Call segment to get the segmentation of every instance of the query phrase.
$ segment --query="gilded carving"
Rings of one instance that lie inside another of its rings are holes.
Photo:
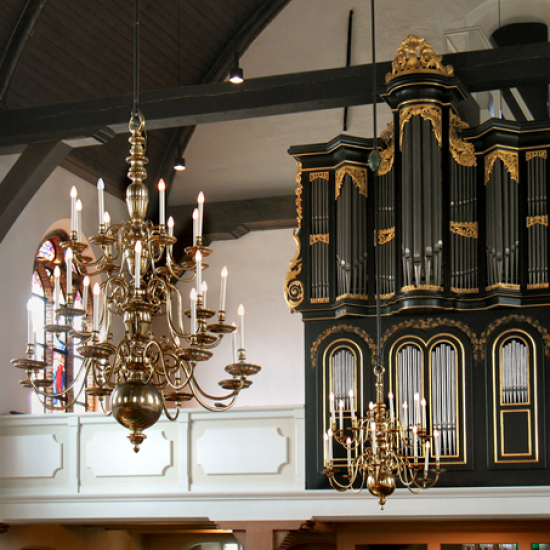
[[[418,285],[420,286],[408,285],[410,286],[406,286],[402,287],[401,291],[404,292],[408,292],[422,290],[426,290],[440,292],[444,291],[443,287],[432,285]]]
[[[326,172],[314,172],[310,173],[309,181],[312,182],[316,180],[317,179],[323,179],[328,181],[329,179],[329,172],[325,171]]]
[[[317,235],[310,235],[310,245],[312,246],[317,243],[321,242],[322,243],[329,244],[329,234],[319,234]]]
[[[541,215],[537,216],[528,216],[527,219],[526,224],[527,228],[531,227],[538,224],[539,225],[548,226],[548,215]]]
[[[336,297],[336,300],[340,300],[348,298],[355,299],[359,299],[368,300],[368,296],[357,294],[347,293]]]
[[[465,129],[469,128],[468,124],[460,119],[451,109],[450,114],[449,139],[450,151],[455,161],[460,165],[469,167],[476,166],[476,159],[473,144],[467,142],[460,137],[460,132]]]
[[[367,177],[367,172],[366,168],[350,166],[343,166],[336,171],[336,184],[335,199],[339,198],[345,175],[349,175],[361,194],[366,197],[368,196]]]
[[[484,346],[492,332],[502,325],[511,322],[523,322],[529,324],[539,332],[544,342],[545,354],[546,356],[550,356],[550,334],[546,328],[542,326],[538,320],[522,315],[510,315],[508,316],[502,317],[496,320],[488,326],[487,331],[481,334],[481,342]]]
[[[485,185],[489,182],[496,160],[500,159],[509,173],[511,178],[512,179],[519,183],[519,179],[518,156],[517,152],[512,152],[500,149],[496,149],[485,157]]]
[[[450,230],[451,232],[467,238],[478,238],[478,222],[454,222],[450,221]]]
[[[386,84],[395,78],[406,74],[417,73],[428,73],[437,74],[448,77],[452,77],[454,73],[454,68],[450,65],[444,66],[442,63],[442,56],[438,56],[430,45],[425,40],[415,35],[409,35],[407,39],[401,44],[392,63],[392,72],[386,75]]]
[[[483,350],[482,341],[477,336],[466,324],[456,320],[443,318],[429,318],[425,319],[411,320],[404,321],[387,329],[381,339],[382,348],[389,338],[397,332],[403,329],[411,329],[428,330],[444,326],[456,328],[465,334],[471,340],[473,353],[475,360],[480,360],[483,356]]]
[[[513,290],[520,290],[520,285],[518,284],[504,283],[500,282],[485,288],[487,289],[486,290],[486,291],[490,291],[498,289]]]
[[[385,175],[390,172],[393,166],[394,162],[394,125],[392,121],[381,134],[381,138],[385,145],[385,148],[379,147],[381,159],[381,163],[378,175],[381,176]]]
[[[389,242],[395,238],[395,227],[391,227],[393,228],[385,229],[381,229],[379,232],[379,241],[380,245],[383,245]]]
[[[297,160],[298,170],[296,175],[296,179],[297,187],[295,191],[296,196],[296,200],[295,200],[297,216],[296,219],[298,228],[302,227],[301,226],[302,216],[302,194],[303,190],[302,183],[302,164]]]
[[[530,151],[526,153],[526,161],[533,160],[531,159],[539,157],[537,158],[547,159],[547,150],[533,150],[535,151]]]
[[[549,283],[538,283],[534,284],[528,284],[527,286],[528,290],[542,289],[546,289],[550,287]]]
[[[339,326],[334,326],[327,329],[314,341],[310,351],[310,357],[312,365],[315,368],[317,364],[317,351],[322,342],[330,336],[339,332],[345,332],[357,334],[360,337],[366,342],[371,352],[371,361],[373,364],[376,353],[376,347],[372,338],[368,334],[367,332],[357,327],[346,325],[337,325]]]
[[[431,122],[435,136],[440,147],[442,146],[442,116],[440,107],[432,105],[418,104],[401,109],[400,114],[400,147],[402,150],[403,144],[404,125],[409,122],[413,116],[421,116],[423,119]]]
[[[293,231],[293,235],[296,245],[296,253],[294,257],[290,262],[290,266],[285,278],[284,291],[285,301],[293,313],[296,307],[302,303],[304,299],[304,284],[296,279],[301,272],[302,268],[302,260],[300,256],[301,250],[300,240],[295,229]]]
[[[451,287],[451,292],[456,293],[463,294],[474,293],[478,293],[480,289],[476,288],[463,288]]]
[[[327,298],[314,298],[310,300],[312,304],[321,303],[329,303],[331,299]]]

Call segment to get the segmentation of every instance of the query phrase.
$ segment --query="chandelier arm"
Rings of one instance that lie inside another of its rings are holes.
[[[195,399],[197,400],[202,407],[213,412],[222,412],[230,409],[233,405],[237,397],[239,392],[243,385],[229,394],[223,397],[219,397],[211,396],[202,390],[193,375],[190,380],[189,386]],[[228,404],[219,406],[211,406],[199,396],[201,395],[213,401],[224,401],[231,398],[231,400]]]
[[[113,415],[111,414],[113,414],[112,410],[107,410],[104,405],[104,399],[101,397],[98,398],[103,414],[108,417]]]
[[[177,269],[184,273],[188,271],[192,273],[190,277],[186,279],[179,275],[177,273],[173,268],[173,265],[179,265],[175,263],[167,263],[166,266],[170,276],[180,282],[190,282],[194,281],[196,277],[194,271],[194,267],[188,266],[187,269],[183,267],[183,262],[179,268]]]
[[[180,292],[175,285],[168,283],[170,289],[175,293],[177,304],[177,312],[176,310],[172,316],[173,309],[172,304],[172,297],[171,299],[172,292],[170,292],[167,300],[168,318],[168,325],[173,337],[179,337],[188,340],[189,334],[186,333],[184,325],[184,314],[182,297]],[[175,325],[173,317],[175,317],[179,327]],[[176,315],[178,311],[180,315]]]
[[[181,405],[180,402],[176,403],[176,411],[175,415],[173,415],[169,412],[165,402],[163,399],[163,406],[164,412],[167,418],[171,421],[175,421],[179,417],[181,409]]]
[[[186,387],[189,383],[192,373],[192,368],[189,372],[187,368],[183,368],[183,365],[189,365],[186,361],[180,359],[173,353],[169,352],[164,354],[166,355],[164,356],[173,357],[176,363],[176,367],[172,369],[165,369],[165,375],[168,385],[172,388],[177,391],[182,389]],[[174,374],[177,378],[177,374],[180,370],[184,372],[185,378],[184,382],[179,383],[171,381],[170,374],[170,370],[174,371]]]

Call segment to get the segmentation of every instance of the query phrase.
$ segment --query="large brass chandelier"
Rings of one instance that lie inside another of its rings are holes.
[[[81,341],[76,353],[84,359],[71,384],[60,392],[52,389],[52,380],[46,376],[47,362],[35,358],[31,313],[29,313],[29,337],[26,358],[12,360],[13,365],[27,372],[22,384],[35,392],[47,408],[70,410],[82,393],[97,398],[105,412],[114,416],[118,422],[130,430],[129,438],[136,452],[146,436],[143,431],[157,422],[163,411],[170,420],[176,420],[183,402],[194,399],[205,409],[221,411],[231,408],[240,392],[253,383],[247,378],[260,370],[259,366],[246,362],[244,342],[244,309],[241,304],[238,313],[238,327],[227,323],[225,310],[227,270],[222,271],[220,305],[218,312],[207,306],[207,288],[203,281],[204,259],[213,251],[203,244],[202,229],[204,197],[200,193],[198,207],[194,213],[193,245],[185,249],[186,259],[180,263],[174,259],[174,219],[165,220],[165,189],[162,180],[159,185],[159,224],[145,218],[149,200],[147,187],[143,182],[147,175],[145,120],[138,107],[139,27],[139,0],[136,0],[134,108],[130,122],[131,142],[128,177],[132,181],[125,192],[129,218],[118,224],[112,224],[104,208],[102,181],[98,186],[99,200],[99,233],[88,240],[100,250],[96,261],[86,254],[87,245],[82,242],[75,189],[71,194],[71,238],[62,244],[67,262],[67,290],[65,304],[59,305],[59,277],[55,278],[53,322],[45,327],[50,334],[65,333]],[[210,359],[225,334],[234,333],[233,361],[224,368],[230,376],[218,383],[225,392],[221,396],[211,395],[197,381],[197,365]],[[88,286],[84,286],[83,308],[76,307],[72,273],[73,262],[80,272],[101,279],[93,288],[93,313],[90,320],[86,314]],[[187,302],[176,284],[181,282],[195,282]],[[124,333],[119,342],[114,342],[114,321],[121,317]],[[157,337],[153,325],[161,318],[165,319],[167,333]]]
[[[349,390],[351,423],[344,421],[344,402],[335,403],[334,394],[329,395],[330,429],[323,435],[325,460],[323,473],[327,476],[332,487],[339,491],[351,490],[359,493],[366,485],[370,493],[377,498],[382,510],[388,497],[396,490],[397,481],[414,493],[418,493],[435,485],[443,471],[440,466],[441,450],[440,433],[436,430],[430,435],[428,428],[426,402],[415,392],[413,403],[402,402],[402,412],[396,415],[393,393],[388,393],[388,407],[384,398],[384,378],[383,351],[381,347],[380,259],[380,244],[377,237],[375,251],[376,318],[377,336],[377,355],[374,360],[375,389],[376,393],[375,402],[370,402],[368,411],[362,418],[355,415],[353,390]],[[381,163],[381,159],[377,144],[376,92],[375,21],[374,0],[371,0],[373,75],[373,115],[374,137],[373,149],[369,157],[369,165],[374,175],[374,195],[375,229],[379,228],[379,181],[377,176]],[[346,449],[346,468],[335,465],[334,443]],[[340,417],[336,423],[336,408]]]

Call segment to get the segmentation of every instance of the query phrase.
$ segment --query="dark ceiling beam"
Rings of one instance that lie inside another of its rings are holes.
[[[0,62],[0,108],[4,105],[6,96],[19,63],[22,55],[39,19],[42,12],[48,0],[28,0],[22,11]]]
[[[251,79],[238,86],[225,82],[142,93],[141,106],[150,130],[249,118],[343,107],[371,103],[371,95],[368,84],[372,77],[372,65],[357,66]],[[107,127],[115,133],[126,133],[131,96],[118,96],[76,102],[0,112],[0,147],[49,139],[73,138],[81,136],[94,136],[98,131]],[[550,43],[451,54],[444,56],[444,63],[453,65],[457,76],[470,92],[483,91],[513,87],[517,84],[550,83]],[[390,61],[376,64],[377,77],[381,83],[385,74],[391,70]]]
[[[209,202],[204,210],[205,215],[204,224],[204,239],[206,244],[218,240],[230,240],[237,239],[253,230],[261,230],[291,228],[296,227],[296,195],[281,196],[237,201]],[[174,253],[176,257],[181,258],[184,248],[191,245],[190,237],[192,233],[192,213],[196,205],[188,205],[168,207],[167,214],[174,217],[176,230],[181,237],[175,246]]]
[[[29,145],[23,152],[0,184],[0,243],[19,216],[41,186],[71,150],[70,146],[60,141],[55,141]]]

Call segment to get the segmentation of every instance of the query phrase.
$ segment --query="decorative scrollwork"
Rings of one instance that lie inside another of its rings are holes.
[[[529,290],[546,289],[550,287],[549,283],[537,283],[533,284],[529,284],[527,285],[527,289]]]
[[[478,238],[478,222],[456,222],[450,221],[450,231],[463,237],[470,238]]]
[[[454,73],[454,68],[450,65],[444,66],[442,63],[442,56],[438,56],[430,45],[425,40],[415,35],[409,35],[407,39],[401,44],[392,63],[392,72],[386,75],[386,84],[399,76],[414,73],[428,73],[437,74],[448,77],[452,77]]]
[[[426,104],[417,104],[401,109],[400,114],[400,147],[402,150],[403,144],[404,125],[409,122],[413,116],[420,115],[423,119],[431,122],[435,136],[440,147],[442,146],[442,116],[440,107]]]
[[[520,290],[520,284],[504,283],[500,282],[487,287],[486,286],[486,291],[491,291],[499,289],[512,290]]]
[[[296,253],[294,257],[290,262],[290,266],[285,279],[284,287],[285,301],[292,312],[304,301],[304,286],[302,282],[296,279],[302,270],[301,245],[300,240],[295,229],[292,234],[296,244]]]
[[[388,243],[395,238],[395,227],[391,227],[393,228],[383,229],[379,230],[379,238],[378,240],[380,245],[383,245]]]
[[[301,226],[302,216],[302,194],[303,190],[302,181],[302,166],[301,162],[297,161],[298,171],[296,175],[296,179],[297,187],[295,191],[296,198],[295,202],[297,215],[296,219],[298,228],[302,227]]]
[[[443,287],[432,285],[420,285],[416,286],[412,285],[408,285],[401,288],[402,293],[403,292],[409,292],[421,290],[423,291],[425,290],[437,292],[441,292],[444,290]]]
[[[317,179],[323,179],[328,181],[329,179],[329,174],[328,170],[323,172],[314,172],[310,173],[309,180],[311,182],[315,181]]]
[[[378,175],[381,176],[385,175],[391,171],[394,163],[394,125],[392,121],[381,134],[381,138],[385,145],[385,148],[379,147],[381,159],[381,163]]]
[[[461,118],[450,109],[449,140],[449,144],[451,153],[455,161],[460,165],[469,167],[476,166],[476,158],[473,144],[467,142],[460,137],[460,132],[465,129],[469,128],[468,124],[460,119]]]
[[[411,328],[425,331],[444,326],[458,329],[468,337],[472,344],[472,349],[475,360],[481,360],[483,356],[483,343],[471,329],[464,323],[453,319],[441,318],[429,318],[425,319],[413,319],[401,322],[387,329],[381,339],[382,349],[389,338],[402,329],[407,329]]]
[[[349,166],[343,166],[336,171],[336,184],[335,199],[339,198],[345,175],[349,175],[361,194],[366,197],[368,196],[367,177],[367,172],[366,168]]]
[[[485,157],[485,186],[490,180],[496,159],[500,159],[509,173],[511,178],[515,181],[519,183],[518,153],[500,149],[496,149]]]
[[[526,224],[527,228],[531,227],[538,224],[538,225],[542,225],[548,227],[548,215],[541,215],[539,216],[528,216],[526,220]]]
[[[340,332],[345,332],[357,334],[360,337],[366,342],[371,352],[371,362],[373,362],[376,354],[376,347],[373,338],[371,338],[367,332],[359,328],[348,325],[338,325],[326,329],[322,334],[317,337],[312,346],[310,352],[311,365],[314,369],[317,364],[317,354],[319,346],[321,345],[323,341],[333,334]]]
[[[526,161],[530,161],[534,158],[538,158],[547,159],[547,151],[545,148],[544,150],[540,150],[528,151],[526,154]]]
[[[310,235],[310,245],[312,246],[315,244],[320,242],[325,244],[329,244],[329,234],[319,234],[317,235]]]

